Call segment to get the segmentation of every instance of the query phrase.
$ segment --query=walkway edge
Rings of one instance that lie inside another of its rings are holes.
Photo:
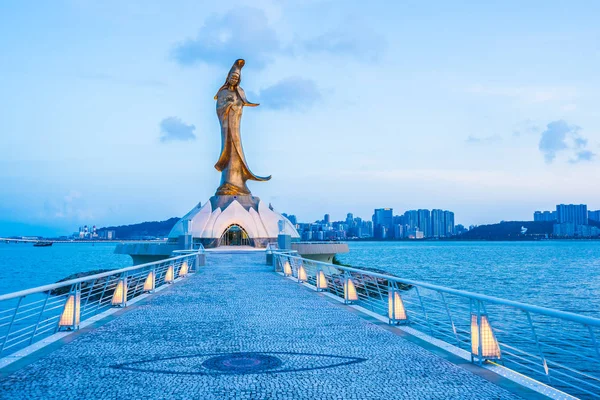
[[[563,400],[577,400],[578,398],[542,383],[496,363],[489,362],[481,366],[471,363],[469,352],[426,334],[408,326],[399,326],[389,325],[387,318],[358,305],[346,305],[343,299],[328,292],[317,292],[316,287],[305,282],[299,285],[318,293],[356,312],[364,318],[377,320],[380,326],[402,336],[406,339],[447,360],[458,366],[471,372],[519,396],[529,399],[533,398]],[[275,273],[293,282],[298,282],[297,278],[290,276],[286,276],[281,272]],[[461,360],[452,359],[446,355],[451,355]]]
[[[46,338],[6,356],[0,358],[0,376],[12,374],[17,370],[30,363],[35,361],[39,358],[32,355],[40,350],[41,354],[40,357],[49,353],[53,350],[47,352],[43,351],[47,347],[61,341],[65,341],[70,337],[74,337],[85,332],[84,329],[89,328],[117,313],[126,311],[128,307],[135,305],[137,303],[152,297],[157,294],[173,286],[171,283],[155,288],[152,293],[145,293],[138,296],[127,302],[127,307],[123,308],[110,308],[100,313],[81,322],[78,330],[74,331],[66,331],[58,332]],[[12,363],[24,361],[24,364],[16,368],[8,368]],[[173,282],[173,284],[179,282],[186,278],[178,277]],[[189,273],[190,277],[196,273]],[[25,359],[30,358],[30,360]]]

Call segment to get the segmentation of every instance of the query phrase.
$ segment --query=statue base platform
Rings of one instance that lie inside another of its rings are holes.
[[[211,197],[209,201],[202,206],[198,205],[176,223],[169,235],[169,241],[177,240],[181,237],[191,237],[194,244],[201,243],[206,248],[213,248],[225,245],[229,246],[244,245],[260,248],[264,248],[271,242],[275,243],[280,232],[280,220],[284,232],[294,239],[299,239],[299,234],[289,220],[276,211],[257,197],[249,195],[221,195]]]

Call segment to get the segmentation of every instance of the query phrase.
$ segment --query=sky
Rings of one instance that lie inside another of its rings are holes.
[[[249,101],[262,104],[244,111],[241,131],[246,158],[254,174],[274,176],[270,182],[248,182],[253,194],[272,204],[276,210],[296,215],[300,221],[315,221],[328,212],[333,220],[345,219],[347,212],[370,220],[374,208],[393,207],[397,215],[413,208],[440,208],[455,211],[456,222],[464,225],[494,223],[503,220],[531,220],[533,211],[553,209],[557,203],[583,203],[600,210],[600,73],[600,1],[520,1],[488,2],[466,1],[249,1],[59,0],[53,1],[5,0],[0,5],[0,235],[70,234],[81,225],[117,225],[182,216],[199,202],[206,202],[219,186],[220,174],[213,168],[220,151],[220,131],[213,98],[236,58],[246,59],[241,82]]]

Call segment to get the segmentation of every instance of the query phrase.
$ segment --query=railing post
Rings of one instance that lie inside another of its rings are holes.
[[[551,384],[551,379],[549,373],[549,369],[544,354],[540,345],[539,340],[534,327],[532,319],[529,312],[525,311],[531,331],[536,344],[537,349],[540,357],[542,361],[544,370],[549,384]]]
[[[36,334],[44,312],[49,298],[50,296],[50,291],[51,293],[50,289],[47,293],[42,309],[39,314],[38,319],[37,319],[35,328],[31,336],[29,343],[30,345],[33,341],[33,337],[34,338]]]
[[[420,294],[419,288],[415,285],[415,290],[419,299],[420,304],[423,314],[425,320],[427,324],[428,328],[430,332],[430,336],[434,337],[433,330],[426,311],[422,298]]]
[[[460,340],[458,336],[457,330],[452,318],[451,313],[446,300],[443,292],[437,292],[440,294],[445,306],[446,311],[454,333],[457,343],[457,347],[460,348]]]
[[[0,348],[0,355],[3,350],[7,342],[15,319],[19,308],[24,296],[19,298],[15,311],[8,326],[6,335],[5,336],[1,347]]]

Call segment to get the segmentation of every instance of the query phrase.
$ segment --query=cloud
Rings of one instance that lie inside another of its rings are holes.
[[[240,7],[223,14],[214,14],[208,17],[195,38],[189,38],[177,44],[172,51],[171,57],[182,66],[189,66],[202,63],[224,67],[230,67],[235,59],[242,58],[251,60],[252,66],[261,69],[272,63],[277,56],[285,55],[290,56],[306,54],[325,54],[349,57],[368,62],[377,60],[386,49],[386,42],[382,37],[366,29],[333,29],[307,39],[296,39],[283,43],[279,40],[281,36],[272,26],[263,10],[250,7]]]
[[[581,127],[574,125],[570,125],[563,120],[558,120],[549,123],[544,131],[542,132],[539,144],[539,150],[543,153],[546,163],[552,163],[555,159],[558,153],[563,152],[575,153],[575,158],[569,161],[575,163],[582,161],[589,161],[596,155],[587,149],[588,140],[580,135]]]
[[[385,40],[380,36],[371,31],[355,29],[350,31],[330,31],[299,44],[300,47],[310,53],[326,53],[336,55],[350,56],[359,60],[368,62],[377,61],[384,52],[387,46]]]
[[[298,77],[291,77],[280,81],[273,85],[261,90],[258,96],[261,106],[270,109],[279,110],[283,109],[294,110],[305,110],[311,107],[317,101],[321,98],[321,94],[314,81],[305,79]]]
[[[516,124],[513,130],[513,136],[516,137],[524,136],[530,134],[537,134],[542,130],[540,126],[532,120],[526,119]]]
[[[574,159],[570,159],[569,162],[574,164],[577,163],[585,161],[591,161],[596,157],[596,153],[593,152],[589,150],[584,150],[577,152],[577,153]]]
[[[470,144],[483,144],[492,143],[496,142],[501,141],[501,137],[499,135],[495,135],[484,137],[479,137],[471,135],[469,135],[465,141]]]
[[[61,200],[52,199],[54,200],[47,199],[44,203],[44,210],[39,212],[38,215],[44,219],[78,221],[93,219],[94,217],[93,213],[87,209],[82,193],[76,190],[70,190],[67,194],[63,196]]]
[[[194,134],[195,126],[191,124],[189,125],[184,123],[180,118],[176,117],[167,117],[160,122],[160,130],[161,134],[160,139],[161,142],[165,142],[177,140],[181,141],[194,140],[196,139],[196,135]]]
[[[208,64],[224,66],[231,66],[234,61],[239,58],[251,58],[254,67],[261,68],[272,62],[275,54],[283,52],[276,31],[269,26],[269,22],[264,12],[259,9],[248,7],[238,7],[223,15],[213,15],[208,17],[204,25],[200,30],[196,38],[183,41],[174,48],[172,56],[180,64],[186,66],[202,62]]]

